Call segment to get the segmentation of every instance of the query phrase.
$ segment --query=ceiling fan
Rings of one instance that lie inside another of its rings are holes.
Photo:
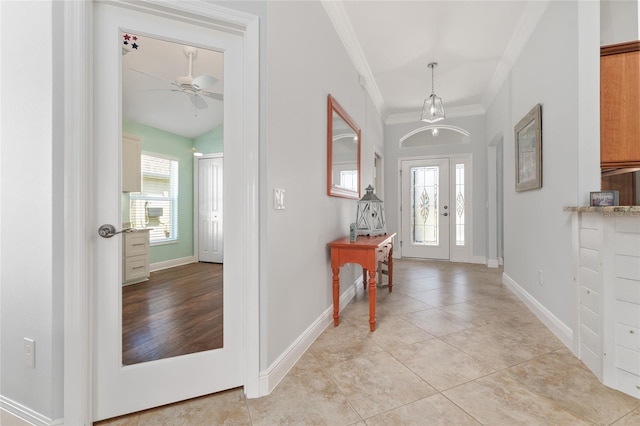
[[[188,59],[188,75],[184,76],[178,76],[175,81],[171,81],[151,73],[134,68],[129,68],[133,71],[158,79],[175,86],[175,88],[142,90],[145,91],[167,91],[180,92],[186,94],[197,109],[205,109],[209,106],[203,97],[221,101],[223,100],[223,94],[204,90],[216,84],[218,79],[208,74],[203,74],[194,78],[192,74],[193,64],[193,60],[197,55],[197,48],[189,46],[184,46],[184,52]]]

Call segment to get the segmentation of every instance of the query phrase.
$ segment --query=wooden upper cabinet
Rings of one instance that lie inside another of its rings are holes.
[[[601,47],[601,69],[600,100],[601,118],[600,122],[601,134],[601,167],[606,168],[631,167],[640,165],[640,41],[625,43]]]

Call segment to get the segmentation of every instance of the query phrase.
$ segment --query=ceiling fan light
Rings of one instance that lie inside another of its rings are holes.
[[[434,94],[431,94],[429,98],[425,99],[423,106],[421,120],[428,123],[434,123],[442,120],[446,118],[446,117],[442,101],[442,99]]]

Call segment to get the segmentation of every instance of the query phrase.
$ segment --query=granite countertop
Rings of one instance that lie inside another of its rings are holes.
[[[602,213],[606,216],[640,216],[640,206],[574,206],[576,207],[571,206],[569,207],[564,207],[563,211],[575,212]]]

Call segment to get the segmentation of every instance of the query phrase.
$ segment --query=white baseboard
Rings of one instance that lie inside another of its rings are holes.
[[[468,261],[468,263],[481,264],[487,264],[487,258],[484,256],[471,256]]]
[[[487,266],[490,268],[497,268],[500,266],[499,259],[495,258],[489,258],[487,261]]]
[[[260,396],[265,396],[271,393],[317,338],[333,321],[333,306],[330,306],[275,360],[267,370],[260,372]],[[353,285],[348,288],[340,297],[340,311],[349,303],[356,293],[356,285],[362,285],[362,276],[360,276]]]
[[[0,415],[3,421],[0,423],[4,423],[5,419],[12,420],[12,425],[20,425],[24,424],[26,426],[30,425],[39,426],[58,426],[64,424],[63,419],[57,419],[53,420],[22,405],[10,399],[0,395]],[[13,421],[14,418],[18,420]]]
[[[502,274],[502,282],[535,314],[537,318],[541,320],[550,330],[563,344],[573,351],[573,332],[571,328],[566,325],[510,277],[505,273]]]
[[[153,272],[174,267],[188,264],[196,262],[195,256],[189,256],[187,257],[173,259],[161,262],[154,263],[150,265],[150,271]]]
[[[482,256],[475,256],[459,255],[452,253],[449,260],[451,262],[461,263],[480,264],[486,264],[486,257]]]
[[[504,259],[502,257],[498,257],[498,262],[500,266],[503,266],[504,264]]]

